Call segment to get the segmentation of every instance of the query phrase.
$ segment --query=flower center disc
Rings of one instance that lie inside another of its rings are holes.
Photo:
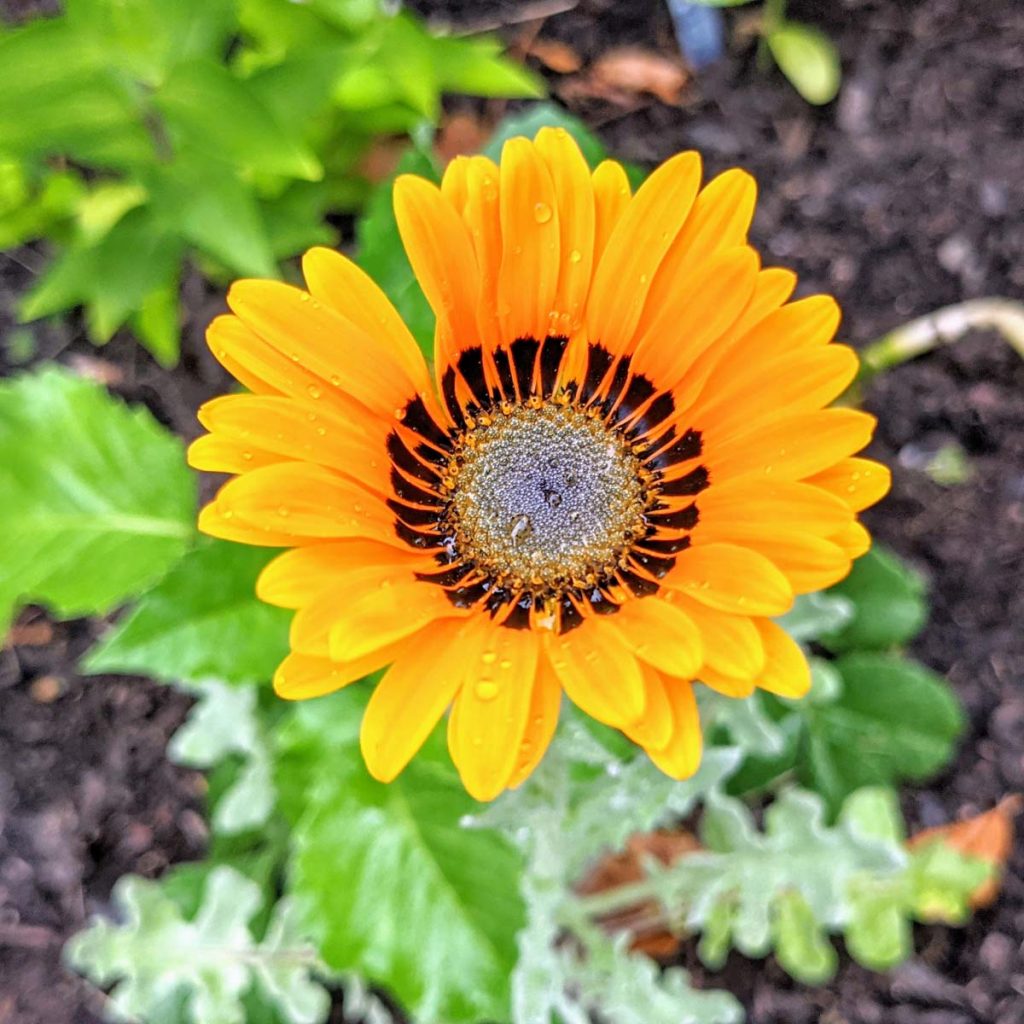
[[[450,515],[457,553],[500,580],[541,589],[586,581],[613,569],[624,551],[644,531],[645,473],[624,439],[595,418],[573,406],[551,402],[490,413],[464,434],[455,465]]]

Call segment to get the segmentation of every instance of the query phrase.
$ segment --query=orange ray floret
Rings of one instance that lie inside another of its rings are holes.
[[[666,773],[681,778],[696,770],[702,750],[694,683],[740,698],[758,687],[789,698],[805,694],[811,677],[802,650],[772,619],[788,610],[795,595],[839,581],[871,541],[856,517],[889,489],[889,471],[857,454],[870,440],[875,421],[857,410],[825,408],[850,384],[858,365],[852,350],[833,343],[839,308],[825,295],[789,303],[796,277],[781,268],[764,268],[746,240],[757,190],[749,174],[732,169],[701,188],[701,159],[687,152],[666,162],[632,195],[622,166],[608,160],[591,173],[572,138],[559,129],[543,129],[534,140],[510,139],[498,165],[480,156],[453,161],[440,188],[413,176],[399,177],[393,190],[398,225],[412,266],[437,319],[432,373],[382,290],[344,256],[318,247],[302,260],[308,291],[272,282],[239,282],[228,295],[233,315],[217,318],[207,333],[213,353],[252,394],[217,398],[200,412],[208,433],[189,449],[193,466],[234,475],[199,518],[202,530],[226,539],[289,549],[269,563],[258,584],[260,598],[293,610],[292,651],[275,674],[275,690],[289,700],[319,696],[383,668],[364,717],[360,743],[370,773],[386,782],[399,774],[446,712],[450,753],[470,794],[484,801],[522,782],[539,762],[554,733],[563,693],[587,714],[626,733]]]

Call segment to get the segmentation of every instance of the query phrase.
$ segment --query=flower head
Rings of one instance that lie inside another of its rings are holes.
[[[870,439],[874,419],[859,410],[825,408],[854,378],[858,361],[851,349],[830,343],[840,319],[835,301],[823,295],[789,303],[796,277],[786,269],[762,268],[746,237],[756,194],[750,175],[731,169],[700,188],[701,164],[695,152],[667,160],[632,197],[623,168],[610,160],[591,173],[573,140],[561,129],[507,142],[499,166],[484,157],[457,158],[438,187],[411,175],[398,178],[393,197],[404,246],[437,319],[433,379],[416,343],[380,289],[345,256],[317,247],[302,261],[308,291],[269,281],[239,281],[228,294],[232,314],[215,319],[207,335],[215,356],[253,393],[215,398],[199,414],[209,432],[189,450],[193,466],[237,475],[200,514],[203,531],[239,542],[289,548],[270,563],[257,584],[261,599],[294,610],[290,653],[274,677],[277,693],[289,698],[317,697],[383,668],[362,723],[362,750],[371,773],[386,781],[398,775],[448,708],[448,744],[468,791],[484,800],[523,780],[539,761],[554,731],[563,690],[582,711],[632,737],[665,772],[681,778],[697,769],[701,744],[693,680],[738,698],[758,687],[789,697],[806,692],[810,674],[800,649],[772,619],[789,609],[794,595],[838,582],[871,541],[855,514],[886,493],[886,468],[854,456]]]

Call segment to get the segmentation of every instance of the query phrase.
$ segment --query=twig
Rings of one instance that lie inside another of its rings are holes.
[[[906,323],[868,345],[861,353],[862,367],[861,382],[881,371],[898,365],[931,351],[939,346],[953,343],[969,330],[975,328],[989,328],[997,330],[1015,351],[1024,359],[1024,303],[997,297],[970,300],[945,307]]]

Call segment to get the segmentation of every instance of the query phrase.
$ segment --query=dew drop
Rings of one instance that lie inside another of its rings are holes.
[[[493,664],[497,659],[497,654],[493,651],[486,651],[481,655],[481,660],[486,664]]]
[[[511,660],[506,658],[501,660],[499,664],[499,668],[503,671],[508,671],[512,666]]]
[[[304,303],[308,303],[311,297],[308,293],[302,292],[300,296],[300,301]]]
[[[307,391],[311,398],[315,399],[319,399],[322,393],[320,388],[313,384],[307,386]]]
[[[288,506],[284,505],[279,505],[277,511],[279,516],[283,517],[287,517],[289,514],[289,510]]]
[[[247,461],[251,461],[253,458],[253,453],[250,451],[243,451],[242,456],[243,460]]]
[[[577,249],[572,249],[569,254],[569,261],[574,264],[580,263],[582,259],[582,253]]]
[[[547,203],[541,202],[537,202],[534,208],[534,216],[537,223],[542,224],[549,222],[552,217],[552,209]]]
[[[330,384],[335,387],[341,387],[341,380],[340,376],[336,374],[332,374],[329,378]]]
[[[405,419],[406,413],[406,409],[403,407],[399,408],[395,408],[394,413],[396,420],[401,421]]]
[[[494,699],[498,694],[500,689],[497,683],[490,680],[483,680],[476,683],[474,689],[476,697],[482,701],[489,701]]]

